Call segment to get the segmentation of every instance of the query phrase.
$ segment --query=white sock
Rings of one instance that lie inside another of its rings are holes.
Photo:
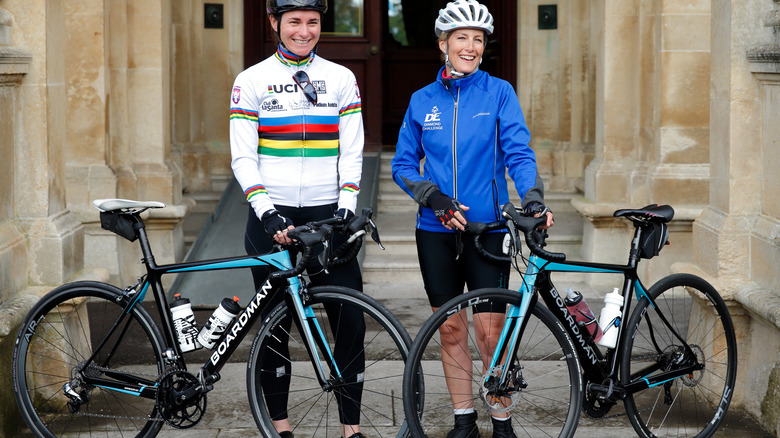
[[[474,408],[467,408],[465,409],[454,409],[454,414],[457,415],[466,415],[475,412]]]
[[[507,421],[511,419],[511,416],[505,417],[499,417],[491,416],[493,420],[500,421]]]

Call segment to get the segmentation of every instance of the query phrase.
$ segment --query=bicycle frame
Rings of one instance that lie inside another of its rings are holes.
[[[129,299],[122,316],[115,322],[91,357],[82,366],[80,372],[87,383],[108,389],[148,398],[156,398],[157,382],[112,372],[114,380],[92,377],[81,371],[86,370],[105,343],[120,326],[133,307],[142,302],[151,288],[163,328],[163,333],[170,359],[182,370],[187,368],[175,333],[172,317],[161,279],[164,274],[246,268],[265,266],[272,268],[269,276],[247,306],[243,308],[234,322],[220,337],[209,359],[200,369],[199,378],[206,390],[210,390],[213,383],[219,380],[219,372],[268,305],[266,298],[286,287],[285,298],[295,314],[295,321],[305,340],[305,345],[321,385],[328,385],[329,379],[317,350],[321,353],[336,379],[341,379],[341,373],[326,342],[323,333],[312,309],[304,304],[302,297],[305,293],[305,286],[298,275],[281,279],[278,272],[294,268],[288,250],[262,255],[251,255],[160,265],[156,265],[145,229],[140,227],[138,232],[147,274],[133,286],[126,289]],[[121,342],[122,335],[117,342]]]
[[[490,365],[491,370],[500,365],[502,372],[499,382],[505,382],[508,376],[512,359],[519,345],[518,340],[522,338],[527,321],[525,317],[537,300],[537,292],[540,294],[545,304],[561,323],[573,340],[586,380],[599,383],[607,381],[618,382],[618,368],[622,354],[630,354],[620,350],[624,335],[623,322],[627,320],[630,313],[632,294],[636,293],[637,301],[646,299],[655,307],[655,303],[638,277],[637,268],[639,260],[637,244],[640,231],[637,228],[632,244],[632,248],[628,263],[623,265],[578,261],[550,261],[532,253],[529,258],[528,265],[522,284],[518,292],[522,297],[520,306],[511,306],[507,313],[507,319],[494,352]],[[608,349],[605,356],[594,343],[590,342],[569,313],[563,299],[553,285],[549,274],[554,272],[612,274],[623,274],[623,303],[622,314],[618,327],[618,339],[615,349]],[[652,365],[631,376],[631,382],[621,382],[616,389],[626,393],[631,393],[662,384],[701,368],[698,364],[673,371],[661,373],[652,377],[645,377],[658,370],[657,365]],[[689,354],[693,354],[689,346],[682,337],[661,314],[662,321],[682,343]],[[511,350],[511,354],[505,355],[506,350]]]

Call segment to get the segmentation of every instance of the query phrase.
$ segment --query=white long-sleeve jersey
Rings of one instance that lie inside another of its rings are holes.
[[[317,206],[338,203],[338,208],[345,208],[355,211],[361,176],[364,133],[361,110],[361,98],[354,75],[349,69],[313,54],[301,62],[280,49],[274,55],[240,73],[235,80],[231,96],[230,115],[230,140],[233,171],[247,198],[258,217],[276,205],[299,207]],[[299,70],[305,70],[316,91],[317,104],[310,103],[292,77]]]

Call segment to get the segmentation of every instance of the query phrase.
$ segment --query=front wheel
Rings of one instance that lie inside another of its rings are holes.
[[[13,354],[13,379],[15,395],[22,417],[37,437],[86,436],[117,436],[154,437],[163,425],[153,395],[141,394],[146,389],[137,384],[144,381],[154,383],[163,370],[163,340],[151,317],[139,303],[132,307],[111,337],[105,337],[109,330],[125,313],[127,300],[118,288],[98,282],[78,282],[59,287],[42,298],[29,313],[18,334]],[[139,390],[126,390],[125,382]]]
[[[265,318],[252,344],[247,371],[247,384],[250,406],[256,422],[264,437],[279,437],[273,422],[288,420],[296,437],[341,437],[341,424],[359,425],[361,432],[370,437],[407,437],[407,428],[404,420],[401,396],[403,370],[411,340],[407,332],[394,316],[372,297],[350,289],[333,286],[321,286],[308,289],[309,299],[303,304],[311,309],[306,318],[321,352],[318,363],[330,378],[326,386],[321,385],[313,368],[305,342],[292,319],[296,316],[283,301]],[[341,375],[341,380],[328,366],[322,354],[323,348],[331,351]]]
[[[621,379],[624,385],[638,383],[642,389],[627,396],[624,401],[629,418],[637,433],[643,437],[711,437],[722,421],[733,395],[737,364],[737,348],[733,324],[725,303],[715,289],[705,280],[690,274],[676,274],[664,278],[647,290],[647,297],[641,296],[627,324],[621,351],[628,353],[623,355],[621,366]],[[665,379],[664,374],[670,375],[686,368],[692,371],[675,378]]]
[[[525,315],[526,325],[507,369],[498,366],[491,368],[491,360],[505,323],[518,324],[518,319],[507,319],[507,312],[521,304],[522,296],[517,292],[501,289],[479,289],[454,298],[438,309],[423,326],[414,341],[404,375],[404,407],[413,437],[445,437],[453,427],[453,408],[475,409],[477,413],[477,426],[482,437],[494,436],[492,416],[510,418],[509,423],[503,422],[503,430],[509,424],[516,437],[571,437],[575,432],[582,403],[582,383],[578,358],[571,339],[550,311],[538,303]],[[505,429],[500,436],[510,436]],[[505,380],[499,380],[502,374],[506,374]],[[510,342],[508,337],[500,340]]]

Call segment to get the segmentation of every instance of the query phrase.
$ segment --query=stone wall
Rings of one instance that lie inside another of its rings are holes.
[[[555,2],[522,1],[518,8],[518,90],[548,190],[582,194],[573,204],[584,217],[583,259],[622,263],[626,258],[626,245],[632,228],[611,218],[614,209],[658,202],[674,205],[676,212],[670,246],[641,273],[648,283],[671,271],[699,272],[715,284],[729,301],[738,328],[740,363],[735,406],[744,406],[770,430],[780,433],[780,356],[780,278],[776,261],[780,259],[780,203],[777,199],[780,158],[780,61],[773,52],[780,44],[778,0],[559,0]],[[193,207],[192,194],[220,190],[230,177],[227,108],[232,79],[243,69],[243,0],[224,0],[224,29],[204,29],[202,0],[0,0],[0,154],[0,334],[0,351],[8,351],[22,317],[40,294],[74,278],[102,279],[121,284],[132,282],[141,271],[136,247],[101,229],[91,199],[113,197],[164,201],[170,206],[151,215],[148,226],[160,264],[184,257],[181,223]],[[541,3],[558,4],[558,30],[539,30],[535,19]],[[11,437],[12,393],[0,390],[0,431]],[[9,374],[2,372],[0,387],[10,388]],[[10,356],[4,353],[0,369],[8,371]]]
[[[518,44],[518,94],[532,137],[532,146],[536,152],[539,169],[548,191],[570,193],[581,192],[585,167],[593,157],[595,134],[595,89],[594,85],[595,75],[594,33],[591,18],[594,11],[594,0],[563,0],[557,2],[558,29],[538,29],[538,5],[552,3],[545,0],[521,1],[518,8],[519,27]]]
[[[204,1],[189,0],[173,2],[171,33],[174,50],[171,62],[172,85],[173,89],[172,111],[173,129],[172,133],[173,151],[181,165],[183,191],[188,194],[213,191],[221,192],[232,177],[228,134],[229,128],[228,118],[229,98],[235,76],[243,70],[243,0],[230,0],[222,2],[224,10],[224,28],[204,28]]]
[[[780,436],[780,393],[777,386],[780,373],[780,277],[776,262],[780,259],[780,210],[776,193],[780,185],[777,169],[780,164],[780,41],[780,2],[768,0],[714,0],[713,4],[712,61],[710,112],[711,164],[710,204],[693,225],[694,268],[713,283],[731,304],[739,342],[739,369],[734,402],[745,406],[769,430]],[[679,270],[691,268],[680,265]]]

